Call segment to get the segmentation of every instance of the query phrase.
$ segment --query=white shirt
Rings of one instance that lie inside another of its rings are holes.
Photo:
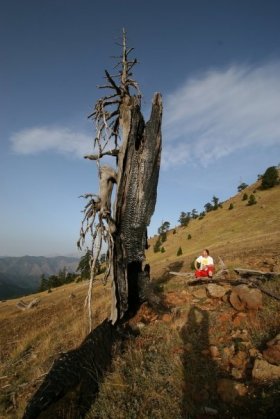
[[[200,269],[203,270],[206,266],[210,265],[214,265],[214,262],[212,257],[211,256],[207,256],[206,258],[202,256],[200,256],[195,260],[200,263]]]

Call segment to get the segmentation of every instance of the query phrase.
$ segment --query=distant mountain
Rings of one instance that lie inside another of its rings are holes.
[[[65,267],[68,272],[75,272],[79,263],[79,259],[74,257],[68,257],[60,256],[47,258],[42,256],[38,257],[30,256],[25,256],[21,257],[0,257],[0,299],[5,299],[17,297],[37,291],[40,283],[41,274],[49,275],[58,274],[59,271]]]

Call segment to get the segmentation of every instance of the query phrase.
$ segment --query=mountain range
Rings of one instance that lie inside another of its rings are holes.
[[[43,273],[48,276],[56,274],[65,267],[68,272],[75,272],[79,263],[79,259],[74,257],[63,257],[65,256],[50,257],[38,256],[40,257],[30,256],[25,256],[21,257],[0,257],[0,299],[5,299],[17,297],[37,291],[40,283],[40,279]]]

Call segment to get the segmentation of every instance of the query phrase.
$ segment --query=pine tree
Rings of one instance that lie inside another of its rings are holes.
[[[257,204],[257,202],[255,196],[256,195],[251,194],[249,197],[249,199],[247,205],[250,206],[256,204]]]
[[[183,255],[181,254],[183,253],[182,250],[181,246],[180,246],[177,251],[177,256]]]
[[[279,179],[277,168],[274,166],[267,168],[263,176],[262,175],[261,189],[267,189],[271,188],[275,186],[279,183]]]

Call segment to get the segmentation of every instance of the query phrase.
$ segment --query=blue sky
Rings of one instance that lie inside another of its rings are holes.
[[[126,28],[129,42],[140,62],[135,71],[143,96],[143,113],[148,116],[153,92],[160,91],[163,96],[164,109],[163,126],[163,152],[156,210],[148,234],[153,235],[164,220],[176,225],[181,211],[202,210],[205,203],[210,201],[214,194],[223,200],[235,194],[241,182],[251,183],[268,167],[280,163],[280,2],[270,0],[155,1],[109,0],[105,3],[87,0],[24,0],[0,0],[0,51],[1,55],[0,78],[0,194],[0,256],[75,254],[84,201],[77,197],[86,192],[98,192],[96,168],[93,162],[85,161],[82,156],[92,151],[94,127],[87,117],[100,93],[95,85],[102,84],[104,69],[112,70],[114,61],[111,56],[120,54],[116,42],[120,42],[122,27]]]

